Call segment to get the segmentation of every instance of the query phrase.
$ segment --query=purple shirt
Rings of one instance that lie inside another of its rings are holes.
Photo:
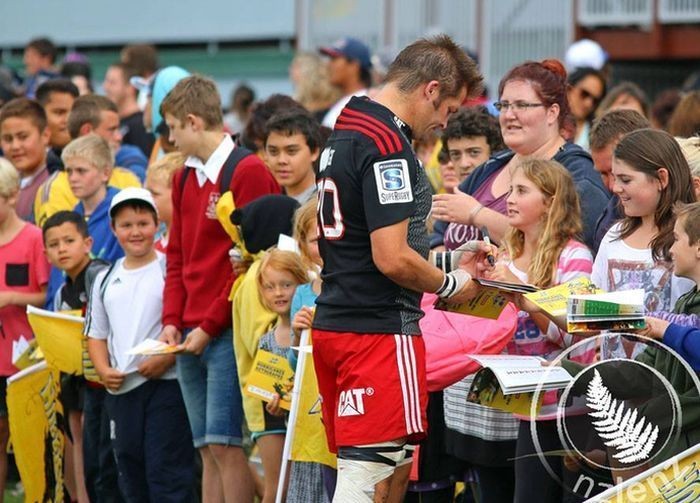
[[[470,240],[477,240],[482,238],[481,233],[477,226],[454,223],[450,223],[447,228],[444,235],[444,244],[447,251],[453,250]],[[502,167],[485,180],[479,188],[475,190],[473,197],[485,207],[505,215],[507,206],[506,202],[507,194],[504,194],[499,197],[494,197],[492,191],[493,182],[503,168]]]

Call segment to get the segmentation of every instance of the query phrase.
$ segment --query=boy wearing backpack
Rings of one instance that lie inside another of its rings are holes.
[[[241,147],[235,146],[230,136],[224,133],[221,102],[216,86],[211,80],[195,75],[179,81],[162,103],[160,110],[170,131],[170,139],[187,158],[184,169],[174,175],[172,187],[172,220],[167,251],[167,269],[164,292],[161,340],[177,345],[185,335],[183,346],[186,353],[177,357],[177,372],[190,423],[194,445],[200,451],[203,462],[202,501],[244,501],[252,499],[253,489],[245,454],[241,448],[243,415],[240,390],[233,351],[230,292],[233,280],[228,254],[232,242],[217,220],[216,204],[223,193],[230,190],[237,208],[265,194],[279,193],[279,187],[262,161]]]
[[[112,445],[118,469],[120,487],[127,501],[187,501],[194,481],[194,454],[185,410],[177,380],[172,355],[142,356],[129,354],[129,350],[148,339],[157,339],[160,334],[164,279],[164,255],[154,249],[154,239],[158,225],[157,211],[151,195],[145,188],[129,188],[123,190],[112,199],[109,212],[113,230],[126,255],[97,276],[90,296],[85,328],[90,356],[101,379],[109,393],[104,402],[110,422]]]

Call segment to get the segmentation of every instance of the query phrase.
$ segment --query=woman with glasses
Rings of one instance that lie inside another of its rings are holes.
[[[604,96],[606,89],[606,84],[603,75],[598,71],[592,68],[585,67],[574,70],[568,77],[569,88],[568,97],[571,112],[575,121],[576,130],[575,131],[574,142],[589,151],[588,142],[588,138],[592,119],[598,105]]]
[[[468,240],[481,238],[480,227],[486,227],[494,241],[500,242],[508,226],[506,218],[506,201],[510,188],[510,171],[526,159],[553,159],[566,167],[573,177],[581,201],[586,243],[591,242],[596,221],[606,205],[609,196],[593,166],[590,155],[579,146],[567,142],[573,131],[567,95],[566,72],[558,60],[546,60],[542,62],[527,62],[510,69],[499,85],[499,100],[495,105],[500,112],[499,121],[504,142],[509,149],[497,153],[476,169],[459,185],[460,193],[434,195],[433,216],[437,219],[431,245],[453,250]],[[515,472],[512,460],[515,456],[519,422],[511,414],[467,402],[466,398],[473,376],[469,376],[444,390],[444,407],[446,428],[445,442],[447,453],[467,462],[476,470],[481,501],[513,503],[515,490]]]
[[[431,248],[445,246],[444,235],[450,222],[470,226],[471,232],[461,232],[462,242],[452,244],[456,247],[471,239],[480,239],[480,227],[487,227],[492,240],[500,243],[507,227],[505,202],[510,186],[510,169],[526,159],[552,159],[563,165],[572,175],[581,201],[584,232],[583,241],[591,247],[596,222],[610,197],[593,165],[590,155],[578,145],[567,142],[573,135],[573,122],[567,95],[566,71],[558,60],[551,59],[540,62],[526,62],[511,69],[501,81],[499,88],[500,100],[494,104],[500,113],[499,121],[504,142],[509,149],[495,154],[460,184],[458,193],[434,195],[432,215],[437,221],[431,239]]]

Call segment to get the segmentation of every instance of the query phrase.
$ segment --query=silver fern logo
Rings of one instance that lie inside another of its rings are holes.
[[[595,370],[594,375],[588,385],[586,405],[593,410],[589,415],[597,420],[592,423],[598,435],[606,446],[614,450],[613,458],[624,464],[633,463],[648,459],[658,439],[659,427],[651,424],[645,417],[639,415],[636,408],[628,408],[623,401],[615,399],[604,384],[599,372]]]

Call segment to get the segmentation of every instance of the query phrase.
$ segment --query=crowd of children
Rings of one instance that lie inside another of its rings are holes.
[[[70,80],[55,76],[28,84],[29,97],[17,97],[0,107],[0,495],[5,489],[9,432],[5,397],[8,377],[14,374],[12,342],[32,336],[25,310],[30,304],[56,311],[82,311],[89,355],[100,382],[73,375],[61,375],[61,399],[66,419],[66,491],[73,502],[143,501],[274,502],[278,496],[289,502],[325,502],[333,499],[336,471],[320,462],[295,460],[282,470],[289,416],[276,397],[266,403],[243,393],[259,349],[284,357],[295,369],[302,332],[311,328],[316,300],[324,282],[316,199],[318,164],[329,164],[335,152],[323,147],[331,131],[318,123],[328,109],[306,108],[289,97],[275,96],[253,106],[236,132],[226,128],[216,83],[177,67],[142,69],[129,57],[146,63],[154,56],[148,46],[134,46],[108,69],[103,87],[108,97],[81,93]],[[613,108],[589,122],[606,90],[605,74],[586,66],[568,77],[558,60],[518,64],[503,78],[494,107],[484,98],[453,113],[441,134],[418,139],[428,146],[422,160],[435,195],[429,225],[433,250],[454,250],[489,233],[495,242],[495,263],[477,263],[470,272],[483,278],[548,288],[585,276],[604,291],[643,289],[648,326],[639,335],[660,340],[700,372],[700,302],[696,285],[700,278],[700,203],[696,202],[700,139],[675,138],[634,110]],[[555,459],[556,479],[535,454],[564,449],[556,427],[557,393],[548,393],[537,417],[514,415],[466,402],[473,375],[430,395],[428,439],[423,439],[405,501],[452,501],[460,489],[465,502],[584,501],[574,490],[577,474],[569,456]],[[666,459],[700,440],[695,382],[670,354],[631,338],[611,336],[578,345],[564,366],[572,371],[609,358],[637,359],[662,373],[682,398],[684,436],[665,451]],[[519,311],[514,335],[502,352],[553,359],[586,337],[574,336],[521,295],[509,296]],[[323,50],[332,60],[341,59],[363,84],[371,65],[353,40],[354,52]],[[129,350],[151,338],[177,348],[177,354],[135,355]],[[580,89],[588,81],[598,99],[581,102]],[[341,114],[337,127],[341,129],[354,120]],[[292,236],[293,247],[278,240],[280,235]],[[531,430],[537,430],[540,446],[534,445]],[[261,470],[250,462],[259,455]],[[456,490],[457,481],[473,482]]]

